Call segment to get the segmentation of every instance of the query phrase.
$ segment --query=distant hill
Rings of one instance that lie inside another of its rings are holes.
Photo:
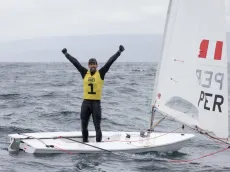
[[[96,58],[102,62],[106,61],[107,59],[117,51],[120,44],[124,45],[126,52],[117,60],[122,62],[133,61],[158,61],[160,52],[159,51],[161,45],[161,35],[107,35],[103,36],[83,36],[63,37],[59,37],[36,39],[18,41],[2,44],[0,44],[0,61],[12,61],[10,62],[23,61],[35,62],[40,61],[44,62],[53,61],[67,61],[61,52],[62,48],[67,48],[69,53],[75,57],[77,57],[81,62],[85,62],[92,57]]]
[[[0,44],[0,61],[5,62],[67,62],[66,58],[62,55],[61,51],[63,48],[67,48],[70,54],[79,59],[80,62],[86,62],[89,58],[93,57],[98,59],[98,61],[103,62],[107,61],[107,59],[117,51],[120,44],[124,45],[126,50],[122,56],[116,61],[121,62],[157,62],[160,57],[161,44],[162,40],[162,35],[106,35],[102,36],[83,36],[61,37],[42,38],[38,39],[23,40]],[[227,37],[228,42],[228,53],[230,56],[230,32]]]

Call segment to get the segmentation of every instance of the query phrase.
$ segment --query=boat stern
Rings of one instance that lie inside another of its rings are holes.
[[[11,153],[18,153],[20,149],[20,139],[18,139],[10,137],[10,145],[8,147],[8,151]]]

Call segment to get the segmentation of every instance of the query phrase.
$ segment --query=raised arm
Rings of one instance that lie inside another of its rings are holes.
[[[123,52],[125,50],[123,46],[121,44],[119,47],[119,50],[111,57],[109,59],[101,69],[99,70],[100,74],[102,80],[104,80],[105,74],[107,73],[111,66],[121,54],[121,52]]]
[[[82,78],[84,78],[86,73],[87,73],[87,69],[81,65],[77,59],[73,57],[69,54],[68,53],[66,48],[65,47],[62,51],[62,52],[65,56],[77,69],[81,74]]]

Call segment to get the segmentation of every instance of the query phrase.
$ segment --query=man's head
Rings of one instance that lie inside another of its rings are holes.
[[[88,66],[90,70],[90,72],[96,72],[98,64],[97,66],[97,62],[95,58],[91,58],[90,60],[89,58],[88,65]]]

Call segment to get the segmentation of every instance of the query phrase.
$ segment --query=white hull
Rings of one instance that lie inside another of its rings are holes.
[[[150,152],[154,151],[159,152],[172,152],[177,151],[186,145],[189,140],[195,136],[193,134],[173,133],[167,133],[151,132],[150,137],[146,137],[147,133],[146,132],[144,137],[141,137],[139,132],[115,132],[103,131],[103,137],[102,142],[96,142],[95,136],[95,132],[89,132],[89,140],[88,145],[83,144],[75,142],[74,140],[81,142],[82,140],[80,131],[74,132],[60,132],[38,133],[9,134],[11,144],[8,148],[9,152],[18,152],[20,149],[28,153],[108,153],[109,151],[116,152],[139,153]],[[129,134],[131,138],[126,138],[127,134]],[[48,147],[45,145],[52,145],[52,147]],[[31,136],[30,138],[27,136]]]

